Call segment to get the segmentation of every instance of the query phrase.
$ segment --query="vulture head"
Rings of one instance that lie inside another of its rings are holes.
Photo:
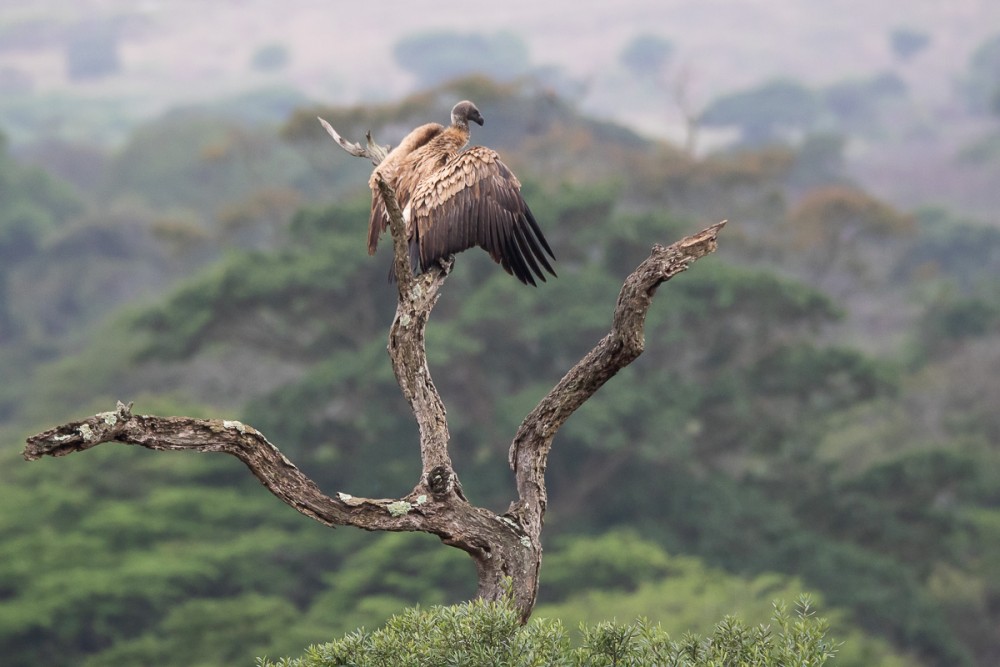
[[[467,126],[470,120],[481,126],[484,126],[484,119],[480,111],[472,102],[466,100],[460,102],[453,107],[451,117],[453,125]]]

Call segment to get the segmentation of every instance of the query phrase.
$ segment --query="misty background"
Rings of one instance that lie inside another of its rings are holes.
[[[448,408],[456,467],[472,502],[502,511],[511,494],[505,451],[517,424],[552,384],[604,333],[621,280],[650,251],[727,217],[718,252],[663,288],[650,315],[645,354],[576,413],[556,439],[548,473],[550,500],[538,615],[576,624],[646,615],[676,634],[708,631],[727,613],[766,623],[772,601],[810,592],[844,644],[835,664],[862,667],[996,665],[1000,649],[1000,218],[1000,5],[982,0],[800,3],[785,0],[447,3],[276,2],[0,2],[0,582],[0,651],[11,665],[251,665],[255,656],[290,655],[413,606],[456,602],[475,594],[469,559],[424,536],[332,532],[280,505],[237,462],[107,447],[64,459],[24,463],[19,454],[26,435],[134,400],[136,413],[239,419],[260,429],[326,491],[390,497],[407,492],[419,470],[414,428],[389,371],[384,342],[395,298],[385,283],[387,252],[370,259],[364,249],[370,165],[338,150],[315,121],[322,115],[348,138],[394,143],[418,123],[445,122],[455,100],[472,98],[487,119],[472,141],[496,148],[514,171],[557,256],[559,278],[528,291],[475,251],[461,254],[428,329],[429,365]]]

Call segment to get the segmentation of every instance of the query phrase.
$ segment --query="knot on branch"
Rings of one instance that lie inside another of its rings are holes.
[[[130,402],[126,404],[119,400],[116,404],[116,408],[115,413],[122,422],[126,421],[132,417],[132,413],[131,411],[134,403]]]
[[[453,470],[445,466],[436,466],[430,470],[426,478],[426,484],[432,494],[436,499],[441,500],[453,493],[464,500],[465,499],[463,490],[459,481]]]

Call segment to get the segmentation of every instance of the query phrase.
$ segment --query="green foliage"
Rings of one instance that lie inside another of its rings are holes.
[[[742,131],[743,141],[750,145],[758,145],[778,140],[783,130],[808,128],[819,114],[820,106],[814,93],[798,83],[786,80],[775,80],[745,91],[723,96],[711,103],[702,114],[702,123],[712,126],[736,126]]]
[[[13,162],[7,154],[5,139],[0,134],[0,200],[4,203],[0,211],[0,265],[8,264],[35,252],[42,237],[82,210],[82,203],[79,197],[70,187],[38,169],[23,167]]]
[[[947,631],[941,611],[920,584],[920,574],[901,564],[891,551],[894,547],[891,541],[874,541],[856,533],[843,533],[827,528],[825,517],[838,509],[830,503],[837,490],[820,488],[814,496],[799,487],[790,487],[786,480],[820,474],[813,470],[802,470],[801,465],[771,464],[764,474],[774,476],[770,482],[747,475],[737,487],[724,475],[706,475],[701,468],[677,465],[655,465],[645,462],[614,469],[616,478],[631,480],[589,507],[587,516],[567,523],[578,532],[582,526],[631,524],[672,551],[699,554],[708,564],[748,575],[776,572],[796,572],[810,589],[821,592],[829,605],[849,607],[860,625],[924,656],[930,664],[971,664],[968,654]],[[920,526],[908,510],[900,510],[901,533],[916,539],[937,520]],[[566,606],[601,610],[601,603],[610,603],[610,596]],[[850,510],[833,515],[850,526]],[[661,594],[649,593],[651,599],[670,599]]]
[[[0,122],[12,139],[19,142],[42,141],[55,137],[87,143],[124,141],[127,133],[137,122],[138,109],[131,105],[126,105],[117,97],[109,98],[83,97],[67,92],[37,92],[30,95],[0,95]]]
[[[22,167],[14,162],[7,153],[6,137],[0,133],[0,346],[22,334],[22,323],[14,321],[12,298],[10,291],[11,272],[14,267],[36,253],[44,239],[82,210],[82,204],[78,196],[70,187],[38,169]]]
[[[796,664],[805,667],[819,667],[835,655],[836,647],[827,637],[827,622],[814,617],[808,599],[801,599],[794,618],[781,605],[775,605],[774,626],[750,627],[735,617],[726,617],[705,639],[689,634],[674,642],[660,627],[642,619],[628,625],[608,622],[581,628],[580,646],[572,649],[568,635],[559,621],[534,620],[522,626],[516,611],[511,604],[476,601],[455,606],[410,609],[391,618],[384,627],[369,633],[362,629],[330,644],[310,647],[303,657],[275,662],[258,658],[258,667],[335,667],[343,665],[362,667],[388,665],[411,667],[492,665],[498,667],[558,666],[563,667],[636,667],[655,664],[679,667],[711,667],[728,664],[762,667]]]
[[[970,57],[965,83],[965,90],[968,103],[973,112],[998,114],[997,98],[1000,93],[1000,33],[988,38],[978,45]]]
[[[890,462],[876,465],[854,477],[836,481],[828,487],[805,495],[803,503],[815,504],[814,513],[819,517],[816,529],[884,554],[891,554],[898,562],[910,564],[919,575],[926,576],[931,563],[961,560],[961,545],[970,528],[951,504],[940,502],[942,497],[973,497],[978,478],[976,458],[966,454],[932,450],[903,455]],[[821,504],[826,510],[822,513],[815,511]]]
[[[641,538],[630,531],[620,530],[588,538],[575,536],[563,538],[551,558],[546,558],[542,579],[542,592],[547,600],[557,600],[539,604],[534,615],[541,618],[559,618],[569,625],[597,623],[605,619],[641,616],[655,619],[669,631],[677,633],[710,631],[718,618],[737,608],[742,616],[751,622],[767,622],[771,610],[770,601],[776,598],[795,598],[805,592],[802,582],[791,577],[766,573],[751,578],[735,576],[723,570],[707,566],[698,558],[670,555],[653,541]],[[571,575],[576,577],[572,586],[561,583]],[[623,555],[619,562],[613,558],[620,551]]]
[[[427,331],[430,366],[449,410],[455,463],[473,503],[504,508],[512,496],[505,450],[518,423],[568,367],[606,333],[620,282],[650,251],[701,227],[684,213],[732,218],[719,253],[660,289],[647,322],[645,354],[583,407],[559,433],[547,470],[550,502],[539,615],[556,610],[567,624],[648,615],[672,632],[711,632],[715,620],[736,611],[750,623],[766,622],[771,597],[794,599],[804,587],[822,596],[843,646],[836,663],[854,666],[990,664],[996,650],[997,462],[995,287],[998,241],[990,229],[922,211],[918,225],[858,188],[817,187],[803,198],[802,186],[829,185],[841,159],[842,139],[822,136],[795,149],[746,150],[699,160],[639,139],[627,130],[579,117],[567,102],[477,77],[376,108],[335,109],[329,119],[353,139],[444,117],[456,97],[477,99],[490,121],[477,141],[497,146],[524,180],[524,192],[557,252],[559,279],[526,291],[479,252],[461,254]],[[388,253],[364,257],[367,163],[333,157],[322,133],[310,146],[281,144],[269,129],[233,125],[229,108],[166,117],[135,134],[112,165],[115,197],[177,207],[151,218],[142,203],[67,227],[59,205],[10,206],[34,220],[33,255],[16,257],[16,313],[40,311],[17,343],[0,349],[0,416],[23,424],[3,431],[3,441],[134,398],[140,412],[238,418],[261,429],[327,491],[389,497],[409,491],[419,470],[415,430],[385,357],[384,339],[396,296],[385,282]],[[451,603],[474,595],[471,561],[432,538],[326,530],[276,502],[234,461],[109,447],[57,462],[21,463],[13,444],[1,456],[0,642],[10,665],[65,664],[237,664],[259,654],[286,655],[362,625],[375,628],[407,606]],[[908,334],[913,341],[912,360],[869,356],[848,345],[859,308],[890,310],[856,335]],[[85,330],[115,303],[141,296],[141,303],[107,323]],[[52,103],[47,118],[97,114],[93,106]],[[162,270],[155,290],[136,290],[140,267]],[[195,270],[218,253],[220,238],[240,245],[206,270]],[[272,120],[290,98],[263,90]],[[318,194],[341,204],[286,211]],[[314,109],[295,115],[303,134],[317,126]],[[601,645],[622,646],[622,626],[609,626]],[[0,180],[25,170],[3,161]],[[231,627],[207,622],[211,616],[232,618]]]
[[[565,536],[556,542],[551,555],[546,555],[541,594],[545,600],[566,599],[583,588],[613,591],[634,591],[642,582],[657,579],[668,574],[676,574],[676,567],[659,546],[652,542],[641,539],[634,530],[624,529],[585,539]],[[585,587],[578,577],[585,572],[586,576]]]
[[[206,106],[207,110],[223,118],[238,120],[242,122],[269,126],[282,123],[294,112],[310,102],[310,98],[301,91],[284,83],[275,83],[235,94]],[[297,169],[290,172],[285,172],[282,178],[268,185],[279,187],[284,183],[299,185],[308,174]],[[291,156],[283,151],[282,160],[291,160]],[[264,169],[266,165],[256,165],[254,169]],[[318,165],[310,165],[314,168]]]
[[[136,320],[137,327],[155,333],[154,345],[146,353],[151,356],[174,358],[189,356],[213,339],[221,324],[243,316],[253,319],[263,309],[277,308],[301,319],[286,325],[271,319],[278,329],[270,333],[276,340],[285,337],[298,339],[305,353],[315,345],[325,350],[333,337],[349,336],[356,323],[337,317],[334,331],[325,330],[328,318],[320,305],[331,301],[343,303],[345,309],[368,309],[368,305],[350,297],[366,277],[370,278],[377,272],[354,251],[353,239],[346,232],[353,222],[351,214],[357,210],[333,207],[318,211],[301,211],[290,225],[296,241],[277,253],[234,253],[207,272],[184,285],[163,305],[149,309]]]
[[[797,414],[810,410],[825,412],[845,408],[870,398],[891,393],[896,386],[896,374],[888,364],[875,362],[854,350],[838,348],[819,349],[809,344],[799,344],[778,349],[760,360],[752,374],[757,392],[766,397],[794,396],[803,404]]]
[[[171,112],[136,129],[122,149],[108,165],[102,190],[104,196],[111,198],[127,193],[141,196],[149,205],[176,209],[187,206],[210,212],[224,203],[244,198],[258,188],[279,183],[294,183],[307,169],[304,159],[271,134],[246,127],[210,109],[184,109]]]
[[[840,183],[846,180],[846,167],[844,157],[844,152],[847,142],[847,137],[839,133],[823,132],[809,134],[803,141],[795,155],[794,168],[790,176],[790,181],[794,186],[806,188],[833,183]]]
[[[367,618],[378,623],[412,602],[441,603],[469,597],[475,589],[471,563],[462,554],[441,548],[433,537],[404,535],[375,536],[347,531],[330,540],[329,529],[311,522],[278,503],[233,460],[215,460],[179,454],[174,456],[119,449],[89,453],[77,464],[30,467],[15,464],[15,451],[4,457],[0,482],[5,486],[5,511],[0,517],[0,537],[5,543],[5,557],[0,565],[0,642],[5,648],[4,664],[14,667],[71,662],[93,665],[166,663],[164,655],[179,655],[175,664],[221,665],[248,662],[261,652],[288,652],[335,632],[346,632]],[[171,651],[170,646],[182,641],[184,650]]]
[[[918,330],[918,343],[921,356],[925,358],[932,358],[954,349],[968,339],[980,337],[1000,330],[1000,301],[979,297],[950,297],[938,298],[929,305],[922,318],[922,325]]]
[[[169,654],[177,664],[210,666],[241,663],[250,655],[254,655],[266,650],[288,632],[298,615],[293,606],[283,597],[249,594],[222,600],[207,600],[191,599],[175,606],[167,614],[157,632],[145,634],[138,638],[116,643],[112,648],[83,663],[84,667],[113,667],[121,665],[139,665],[156,663]]]
[[[654,618],[665,631],[679,635],[687,632],[710,633],[719,617],[739,608],[739,616],[751,623],[766,623],[772,611],[771,601],[775,599],[795,599],[807,593],[801,580],[768,572],[754,577],[738,577],[720,569],[708,567],[698,559],[667,554],[650,540],[640,538],[629,531],[615,531],[592,537],[573,536],[561,539],[552,555],[546,557],[542,578],[542,596],[551,597],[554,577],[557,591],[566,592],[560,601],[540,603],[535,611],[534,618],[558,618],[568,626],[602,623],[606,618]],[[852,624],[845,610],[831,609],[833,631],[845,640],[838,653],[837,664],[847,667],[900,667],[904,664],[914,665],[916,661],[902,662],[885,641],[867,635]],[[576,572],[573,588],[559,586]],[[622,564],[613,563],[613,553],[624,554]],[[619,572],[612,580],[602,575],[613,571]]]
[[[938,209],[924,209],[917,214],[922,233],[916,239],[909,251],[900,261],[897,270],[900,275],[908,280],[929,279],[940,279],[952,283],[960,294],[995,294],[995,277],[1000,271],[1000,230],[994,227],[976,223],[954,220],[945,212]]]

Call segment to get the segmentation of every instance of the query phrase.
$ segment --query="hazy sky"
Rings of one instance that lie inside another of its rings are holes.
[[[705,96],[783,74],[822,83],[868,74],[893,64],[886,37],[890,28],[905,27],[931,33],[932,45],[909,65],[921,73],[912,87],[917,95],[936,97],[948,90],[950,78],[965,65],[970,49],[1000,27],[1000,2],[989,0],[703,0],[506,0],[494,3],[448,3],[426,0],[360,2],[337,0],[215,0],[211,2],[98,0],[0,1],[0,28],[38,18],[55,18],[65,27],[86,19],[131,15],[133,19],[122,45],[123,74],[118,80],[91,85],[97,93],[126,87],[153,95],[209,95],[252,84],[247,65],[251,54],[263,44],[278,43],[287,47],[293,58],[283,75],[315,95],[351,102],[381,89],[394,92],[413,83],[393,60],[392,45],[404,34],[439,28],[489,32],[511,30],[527,42],[535,65],[557,65],[577,77],[598,76],[615,66],[621,49],[638,33],[651,33],[674,41],[677,61],[695,71]],[[29,70],[41,91],[66,84],[61,52],[54,48],[46,52],[0,50],[0,66]]]
[[[30,77],[33,96],[65,92],[91,100],[113,100],[113,108],[91,111],[102,119],[113,115],[115,134],[86,128],[77,132],[96,141],[121,141],[125,129],[172,106],[204,102],[262,87],[291,86],[320,103],[339,105],[398,99],[420,86],[394,59],[393,47],[403,36],[433,30],[491,33],[509,30],[526,43],[533,67],[556,67],[575,82],[575,101],[583,112],[630,125],[644,134],[683,142],[685,125],[674,91],[678,81],[685,80],[686,106],[695,113],[719,96],[778,77],[793,77],[815,87],[847,79],[868,79],[889,69],[907,83],[911,117],[946,120],[949,131],[963,130],[968,123],[950,121],[963,107],[955,92],[972,50],[992,34],[1000,33],[1000,0],[977,0],[519,0],[451,4],[436,0],[213,0],[209,3],[191,0],[0,0],[0,91],[5,77]],[[120,72],[97,81],[71,82],[67,76],[65,46],[68,33],[87,21],[113,25],[120,34]],[[658,84],[638,84],[627,76],[618,58],[629,41],[644,33],[667,39],[675,46],[670,67]],[[895,61],[887,35],[897,27],[928,33],[931,44],[907,63]],[[287,67],[264,74],[249,66],[255,52],[267,45],[281,45],[290,54]],[[699,149],[711,149],[727,138],[703,133]],[[38,48],[17,47],[18,35],[37,34]],[[80,108],[33,98],[33,109]],[[939,152],[922,156],[917,162],[940,163]]]

